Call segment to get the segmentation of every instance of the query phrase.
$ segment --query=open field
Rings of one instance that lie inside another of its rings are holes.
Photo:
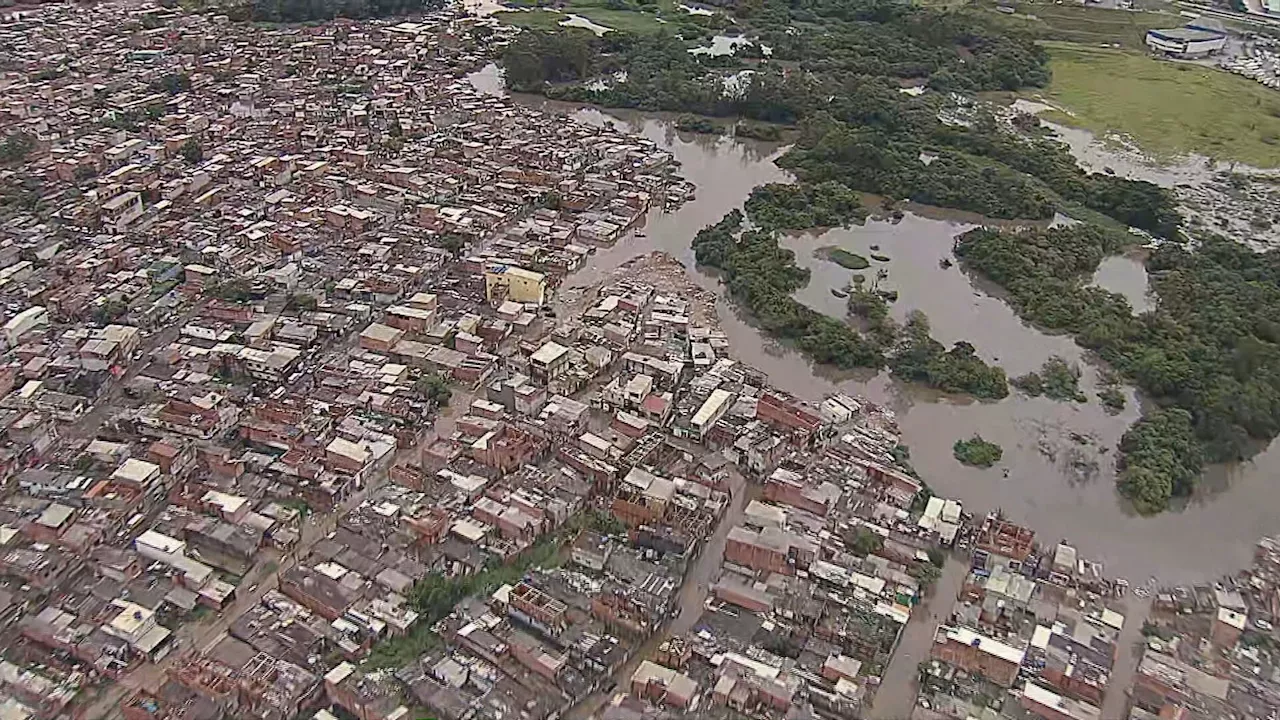
[[[1054,44],[1051,48],[1053,81],[1041,95],[1067,112],[1049,112],[1045,118],[1098,133],[1115,132],[1130,135],[1139,147],[1154,156],[1165,158],[1194,153],[1222,160],[1233,160],[1259,167],[1280,167],[1280,94],[1251,81],[1213,68],[1160,60],[1130,52]]]
[[[1070,4],[1057,5],[1051,2],[1021,3],[1016,4],[1016,14],[1008,15],[995,13],[993,4],[982,2],[978,7],[987,7],[991,13],[999,16],[1007,26],[1028,31],[1041,39],[1071,42],[1094,46],[1115,45],[1130,48],[1143,48],[1145,32],[1153,28],[1182,26],[1187,20],[1173,12],[1162,12],[1114,10]]]
[[[566,16],[556,11],[540,9],[523,11],[507,11],[495,13],[494,16],[503,22],[520,27],[546,30],[555,29],[561,21],[565,20]]]

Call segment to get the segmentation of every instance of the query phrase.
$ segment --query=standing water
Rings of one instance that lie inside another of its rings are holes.
[[[1092,279],[1093,285],[1125,297],[1136,314],[1150,310],[1154,306],[1148,285],[1148,277],[1144,262],[1146,253],[1140,251],[1132,253],[1105,258],[1100,264]]]
[[[959,499],[975,513],[1001,507],[1012,520],[1034,527],[1045,542],[1067,539],[1106,564],[1109,574],[1174,582],[1200,581],[1249,564],[1253,542],[1263,535],[1280,532],[1280,504],[1274,477],[1280,465],[1280,451],[1275,444],[1252,461],[1212,471],[1206,485],[1230,486],[1228,490],[1206,494],[1183,509],[1147,519],[1127,513],[1114,488],[1114,449],[1122,434],[1138,417],[1138,402],[1131,391],[1124,412],[1109,416],[1096,399],[1098,369],[1068,337],[1048,335],[1020,321],[995,291],[965,274],[958,265],[942,267],[956,236],[975,225],[970,217],[916,208],[898,222],[873,220],[862,226],[783,238],[783,244],[796,252],[797,262],[812,271],[810,286],[799,291],[796,297],[831,316],[844,317],[844,303],[829,292],[847,283],[853,272],[815,255],[817,249],[836,245],[870,258],[871,251],[889,257],[864,271],[872,279],[878,266],[889,270],[884,285],[901,293],[893,311],[900,319],[912,307],[927,312],[939,342],[970,341],[984,358],[997,362],[1014,376],[1037,368],[1050,356],[1059,355],[1080,367],[1087,403],[1065,403],[1026,397],[1015,391],[1001,402],[981,402],[948,396],[896,382],[886,374],[840,373],[813,364],[759,332],[726,297],[718,305],[719,320],[736,357],[767,372],[777,387],[813,401],[835,390],[860,395],[894,409],[913,465],[939,494]],[[625,111],[603,111],[547,101],[540,97],[514,96],[515,100],[591,123],[614,122],[657,143],[682,163],[681,173],[696,185],[696,198],[672,213],[651,212],[642,237],[627,237],[590,257],[589,266],[569,280],[575,286],[590,285],[631,258],[657,249],[682,260],[702,287],[718,288],[718,280],[696,270],[690,245],[694,233],[741,205],[755,185],[790,180],[773,162],[784,151],[777,144],[679,133],[670,118]],[[976,432],[1004,447],[1004,459],[994,470],[961,466],[952,456],[951,444]],[[467,78],[481,91],[504,94],[498,69],[491,65]],[[1123,292],[1111,279],[1118,270],[1110,264],[1098,283]]]

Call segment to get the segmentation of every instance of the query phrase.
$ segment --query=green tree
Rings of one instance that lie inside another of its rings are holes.
[[[451,397],[451,391],[448,381],[442,376],[436,373],[428,373],[419,378],[415,383],[414,388],[418,395],[439,407],[447,407]]]
[[[318,301],[313,295],[304,293],[296,293],[290,295],[286,304],[286,308],[305,311],[314,311],[318,306]]]
[[[862,527],[857,527],[845,534],[845,543],[849,550],[856,555],[863,557],[877,553],[883,548],[883,538],[877,533]]]
[[[195,138],[188,139],[180,148],[179,152],[188,163],[194,165],[200,163],[203,158],[203,151],[201,146]]]
[[[1087,402],[1087,398],[1080,390],[1078,385],[1080,373],[1079,369],[1069,364],[1059,356],[1051,356],[1043,365],[1040,371],[1026,374],[1013,380],[1011,384],[1032,396],[1038,396],[1042,394],[1051,399],[1065,401]]]
[[[93,312],[93,318],[95,322],[100,325],[106,325],[114,322],[125,315],[129,311],[129,306],[125,303],[116,299],[110,299],[95,308]]]
[[[16,132],[8,135],[0,142],[0,163],[14,163],[25,159],[35,149],[35,139],[30,135],[23,132]]]
[[[253,289],[252,284],[249,280],[242,278],[232,278],[225,281],[212,283],[206,287],[205,292],[209,295],[224,300],[241,304],[249,302],[253,297]]]
[[[997,444],[986,441],[980,435],[976,434],[967,440],[957,440],[953,446],[953,453],[956,459],[966,465],[988,468],[1000,461],[1003,455],[1002,448]]]
[[[456,256],[464,250],[468,244],[467,238],[463,235],[456,233],[445,233],[437,237],[437,245],[442,249],[446,250],[452,255]]]
[[[164,92],[171,95],[175,95],[190,90],[192,83],[190,77],[184,73],[170,73],[153,82],[153,88],[160,92]]]

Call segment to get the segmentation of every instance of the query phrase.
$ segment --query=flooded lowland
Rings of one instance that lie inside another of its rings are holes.
[[[1186,225],[1198,232],[1217,232],[1245,242],[1257,251],[1280,246],[1280,214],[1273,210],[1280,207],[1280,170],[1265,170],[1197,155],[1157,162],[1146,156],[1125,137],[1113,135],[1100,139],[1087,131],[1041,120],[1041,124],[1070,147],[1073,155],[1084,168],[1094,172],[1114,173],[1125,177],[1144,180],[1173,190]],[[1019,99],[1012,104],[1013,111],[1035,114],[1054,107],[1048,104]]]
[[[1257,537],[1280,531],[1280,448],[1275,444],[1248,463],[1210,469],[1203,493],[1185,507],[1148,519],[1129,514],[1115,489],[1114,449],[1122,433],[1139,416],[1139,399],[1126,387],[1126,408],[1110,415],[1097,399],[1101,366],[1067,337],[1047,334],[1021,321],[992,287],[942,259],[949,257],[954,238],[979,222],[969,215],[908,206],[901,220],[871,218],[863,225],[788,236],[781,241],[811,273],[810,284],[795,294],[804,303],[835,317],[845,317],[844,301],[830,291],[847,285],[854,272],[826,259],[823,249],[839,247],[874,260],[863,272],[870,280],[881,267],[889,274],[880,284],[900,294],[892,312],[900,319],[913,308],[926,312],[939,342],[970,341],[984,358],[1017,375],[1039,368],[1050,356],[1059,355],[1081,369],[1081,387],[1089,402],[1068,404],[1016,393],[996,403],[947,396],[895,381],[885,373],[837,373],[814,364],[759,332],[722,293],[716,313],[737,357],[767,372],[777,387],[814,401],[835,390],[860,395],[894,409],[914,467],[938,493],[961,500],[973,512],[1002,508],[1012,520],[1033,526],[1046,542],[1065,538],[1105,564],[1109,573],[1141,581],[1152,575],[1166,582],[1201,581],[1247,565]],[[690,242],[695,233],[740,205],[755,185],[790,179],[773,162],[785,149],[776,144],[676,132],[671,117],[559,105],[534,96],[517,98],[592,123],[613,122],[658,144],[682,163],[681,174],[696,185],[696,197],[672,213],[651,212],[639,236],[631,235],[591,256],[588,267],[568,280],[568,286],[588,286],[635,256],[661,249],[682,261],[700,286],[716,290],[719,281],[695,267]],[[1139,311],[1150,303],[1140,256],[1110,258],[1094,277],[1094,284],[1125,295]],[[952,456],[951,444],[976,432],[1004,447],[1004,458],[994,469],[963,467]],[[491,66],[470,77],[474,85],[489,92],[502,92],[499,72]]]

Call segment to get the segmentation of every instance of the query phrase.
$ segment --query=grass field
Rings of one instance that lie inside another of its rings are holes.
[[[565,20],[566,16],[561,12],[541,9],[522,11],[507,11],[495,13],[494,16],[503,22],[520,27],[547,30],[555,29],[561,21]]]
[[[1069,113],[1052,113],[1045,118],[1101,133],[1112,131],[1129,135],[1145,151],[1160,159],[1194,152],[1221,160],[1233,160],[1260,167],[1280,167],[1280,95],[1252,81],[1213,68],[1158,60],[1135,53],[1054,44],[1051,48],[1052,83],[1042,95]]]
[[[1153,28],[1182,26],[1186,20],[1175,13],[1113,10],[1084,6],[1074,3],[1058,5],[1051,2],[1021,2],[1016,5],[1017,14],[1007,15],[991,12],[1007,25],[1029,31],[1039,39],[1063,41],[1095,46],[1112,45],[1138,49],[1143,48],[1145,32]],[[984,1],[979,7],[995,8]]]

